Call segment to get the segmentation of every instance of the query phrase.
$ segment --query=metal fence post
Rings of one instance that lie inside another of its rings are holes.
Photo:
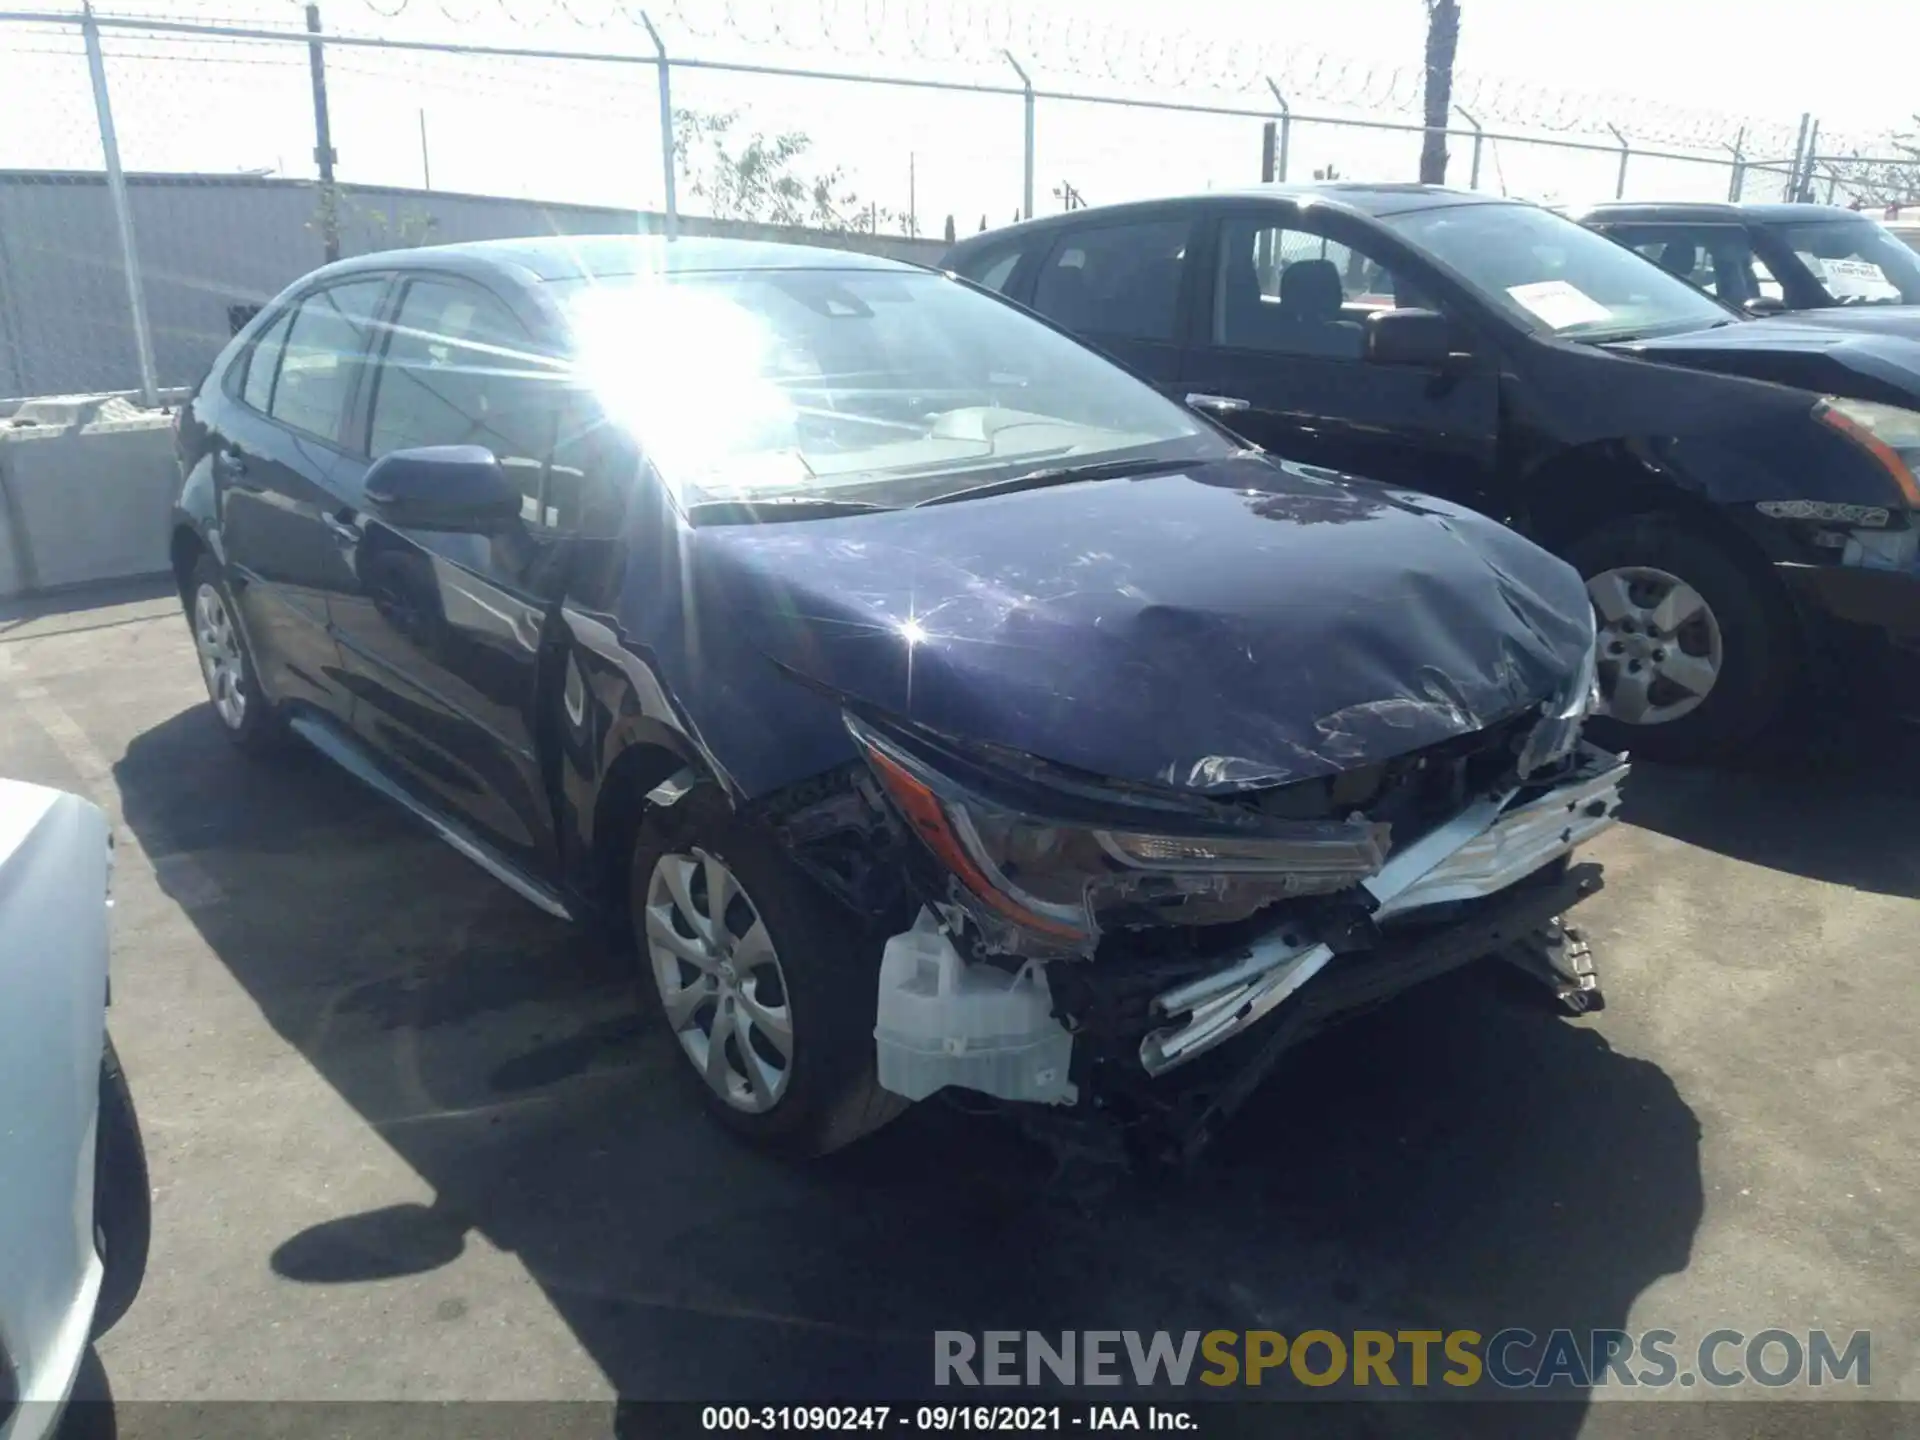
[[[677,238],[679,231],[679,218],[677,202],[677,158],[675,152],[669,58],[659,33],[648,15],[642,10],[641,19],[656,52],[656,61],[666,223],[666,235],[669,240]]]
[[[1616,185],[1616,199],[1624,199],[1628,164],[1631,153],[1629,142],[1626,136],[1609,121],[1607,127],[1619,143],[1621,151]]]
[[[1808,131],[1812,118],[1810,112],[1803,112],[1801,117],[1785,193],[1782,198],[1790,202],[1797,197],[1800,173],[1804,155],[1807,149]]]
[[[321,20],[317,4],[308,3],[305,7],[306,30],[315,38],[308,41],[316,135],[314,155],[318,167],[321,201],[322,239],[325,260],[330,263],[340,259],[339,199],[334,170],[337,155],[331,143],[330,124],[325,75],[324,42],[321,38]]]
[[[1283,182],[1287,180],[1291,119],[1290,106],[1274,81],[1268,77],[1267,83],[1280,110],[1275,176],[1276,180]]]
[[[1456,105],[1454,110],[1472,126],[1474,134],[1471,156],[1469,189],[1478,191],[1484,138],[1482,127],[1475,117],[1462,107]]]
[[[1800,180],[1791,199],[1799,203],[1804,197],[1805,203],[1812,203],[1812,191],[1820,125],[1817,118],[1812,120],[1808,135],[1805,154]]]
[[[83,9],[82,27],[107,177],[108,189],[119,240],[137,356],[142,404],[151,408],[158,404],[157,376],[132,219],[110,102],[99,28],[90,2]]]
[[[1029,76],[1009,50],[1003,50],[1003,54],[1020,79],[1024,94],[1023,218],[1032,219],[1034,212],[1035,166],[1035,95]]]

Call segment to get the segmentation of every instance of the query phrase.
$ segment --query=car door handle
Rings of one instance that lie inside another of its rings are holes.
[[[1220,414],[1245,412],[1251,409],[1251,404],[1248,400],[1236,397],[1208,393],[1189,392],[1184,399],[1188,406]]]
[[[346,510],[324,513],[322,517],[323,522],[335,537],[347,543],[356,544],[363,538],[360,529],[353,522],[353,512]]]

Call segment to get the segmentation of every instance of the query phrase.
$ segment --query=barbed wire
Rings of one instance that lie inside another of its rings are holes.
[[[1148,25],[1124,16],[1020,0],[322,0],[328,29],[390,38],[403,23],[415,39],[421,23],[467,31],[488,22],[523,32],[568,29],[605,35],[643,31],[650,16],[673,40],[687,39],[795,57],[829,54],[843,60],[976,69],[1004,81],[1008,53],[1037,74],[1122,90],[1252,97],[1259,108],[1272,103],[1271,84],[1294,110],[1419,120],[1425,88],[1424,64],[1337,53],[1235,28],[1231,35]],[[1786,156],[1796,145],[1798,117],[1742,115],[1702,110],[1624,93],[1554,88],[1530,78],[1466,70],[1455,73],[1452,98],[1458,111],[1487,128],[1611,141],[1616,131],[1641,148],[1666,146],[1721,156],[1737,144],[1747,156]],[[190,9],[195,19],[299,30],[303,0],[259,0],[249,16],[234,15],[247,0],[183,0],[163,12],[146,0],[124,5],[97,0],[102,15],[177,19]],[[1877,152],[1887,137],[1823,132],[1822,150]]]
[[[1126,17],[1069,10],[1020,0],[648,0],[354,0],[369,13],[389,22],[405,15],[433,15],[462,28],[495,17],[520,30],[563,24],[580,30],[643,29],[647,15],[682,36],[792,54],[1004,69],[1008,51],[1036,71],[1128,89],[1270,97],[1269,81],[1296,107],[1312,105],[1417,118],[1425,89],[1424,63],[1342,54],[1273,37],[1198,32],[1145,25]],[[1784,150],[1792,147],[1798,119],[1712,112],[1627,94],[1556,88],[1519,76],[1463,71],[1454,76],[1453,101],[1481,124],[1559,134],[1608,135],[1611,120],[1636,142],[1716,150],[1741,140],[1747,149]]]

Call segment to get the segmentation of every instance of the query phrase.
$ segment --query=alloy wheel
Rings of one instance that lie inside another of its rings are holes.
[[[662,854],[649,880],[645,911],[645,944],[667,1021],[683,1050],[711,1090],[731,1108],[761,1114],[778,1104],[788,1089],[792,1071],[793,1029],[785,978],[767,927],[752,899],[723,860],[695,847],[689,852]]]
[[[196,648],[209,696],[223,724],[231,730],[239,730],[246,719],[247,699],[244,687],[244,662],[236,625],[223,597],[215,586],[202,582],[195,595],[193,629]]]
[[[1598,635],[1598,668],[1602,697],[1601,712],[1625,724],[1650,726],[1672,722],[1696,710],[1712,691],[1724,664],[1723,636],[1717,617],[1700,592],[1677,576],[1650,566],[1625,566],[1603,571],[1586,582],[1595,611]]]

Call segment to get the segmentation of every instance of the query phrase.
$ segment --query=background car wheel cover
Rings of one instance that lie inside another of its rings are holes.
[[[661,855],[650,876],[645,908],[644,942],[667,1022],[686,1055],[713,1093],[730,1107],[749,1113],[769,1112],[785,1097],[792,1077],[793,1029],[786,980],[763,918],[743,887],[723,861],[698,848]]]
[[[218,588],[203,582],[196,591],[193,619],[194,642],[209,695],[221,722],[231,730],[239,730],[246,720],[247,698],[244,686],[244,665],[237,627]]]
[[[1595,610],[1603,713],[1627,725],[1667,724],[1693,712],[1704,702],[1720,678],[1726,656],[1718,618],[1699,591],[1676,575],[1650,566],[1620,566],[1600,572],[1586,582]]]

